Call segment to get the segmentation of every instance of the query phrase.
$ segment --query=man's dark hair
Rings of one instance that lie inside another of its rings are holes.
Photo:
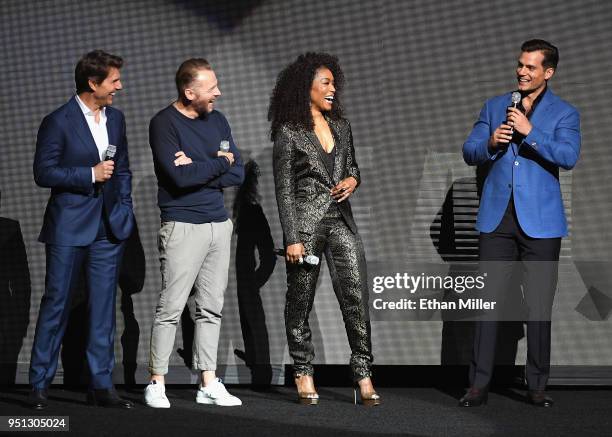
[[[206,59],[200,58],[191,58],[182,63],[177,70],[175,80],[179,99],[186,104],[184,91],[191,85],[196,78],[199,70],[213,70],[210,64]]]
[[[557,47],[548,42],[544,40],[538,39],[533,39],[524,42],[521,47],[521,52],[529,52],[540,51],[544,54],[544,59],[542,63],[544,68],[552,68],[556,70],[559,59],[559,53]]]
[[[91,80],[98,85],[103,82],[112,67],[119,69],[123,66],[123,58],[105,52],[101,50],[94,50],[83,56],[78,62],[75,69],[75,81],[77,94],[93,91],[89,85],[89,80]]]

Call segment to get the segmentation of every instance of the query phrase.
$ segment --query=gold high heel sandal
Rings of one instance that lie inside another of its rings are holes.
[[[298,375],[294,378],[295,382],[297,388],[298,386],[298,403],[305,405],[317,405],[319,401],[319,396],[316,391],[310,392],[303,392],[299,391],[298,380],[305,378],[312,380],[312,376],[308,375]]]
[[[365,394],[362,394],[359,385],[355,382],[354,389],[354,404],[356,405],[359,403],[367,407],[376,406],[381,404],[381,396],[374,391],[369,392]],[[359,392],[359,398],[357,397]]]

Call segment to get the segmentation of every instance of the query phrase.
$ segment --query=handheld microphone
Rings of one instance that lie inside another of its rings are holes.
[[[518,103],[521,101],[521,94],[517,91],[516,91],[512,93],[511,97],[511,101],[513,105],[513,108],[517,108]],[[514,133],[514,129],[515,128],[511,127],[511,133]]]
[[[105,152],[104,161],[110,160],[114,160],[114,157],[116,153],[116,146],[114,145],[109,145]]]
[[[220,143],[219,150],[224,153],[228,153],[230,149],[230,144],[228,140],[222,140]],[[232,164],[232,163],[226,155],[225,159],[226,158],[230,164],[231,166]]]
[[[314,255],[306,255],[306,257],[304,258],[300,257],[298,261],[299,265],[305,263],[314,266],[318,265],[320,261],[319,257],[318,257]]]
[[[314,266],[318,265],[320,262],[320,258],[314,255],[306,255],[306,257],[304,258],[300,257],[298,261],[299,264],[303,264],[305,263]],[[279,256],[284,257],[285,255],[285,250],[283,249],[274,249],[274,253]]]
[[[114,145],[109,144],[104,154],[104,158],[103,161],[114,160],[114,157],[116,153],[116,146]],[[96,196],[105,182],[96,182],[95,185]]]

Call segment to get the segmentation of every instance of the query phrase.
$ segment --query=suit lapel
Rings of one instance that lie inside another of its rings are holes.
[[[67,114],[71,121],[75,131],[81,140],[88,153],[96,158],[95,162],[100,162],[99,152],[84,115],[75,97],[70,102],[70,110]]]
[[[115,113],[112,109],[107,107],[106,112],[107,119],[106,126],[108,135],[109,145],[113,145],[117,146],[118,140],[118,127],[116,121]]]
[[[342,175],[343,168],[341,163],[342,163],[344,156],[344,152],[346,149],[344,143],[342,142],[343,138],[339,132],[339,127],[335,120],[327,119],[334,138],[335,148],[334,173],[332,176],[332,181],[334,185],[338,183]]]
[[[547,89],[539,104],[536,107],[530,119],[531,124],[535,126],[540,126],[546,124],[545,122],[548,113],[551,109],[556,98],[550,89]]]

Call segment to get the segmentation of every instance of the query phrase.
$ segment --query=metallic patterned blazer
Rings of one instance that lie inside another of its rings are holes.
[[[360,185],[360,174],[355,157],[350,124],[347,119],[333,120],[326,118],[334,137],[336,151],[333,174],[330,174],[324,162],[324,150],[314,132],[288,125],[283,125],[275,138],[273,150],[273,164],[276,196],[280,219],[286,245],[305,241],[312,234],[334,200],[330,195],[330,189],[346,177],[353,176]],[[352,232],[356,234],[357,230],[348,199],[338,204],[341,213]]]

